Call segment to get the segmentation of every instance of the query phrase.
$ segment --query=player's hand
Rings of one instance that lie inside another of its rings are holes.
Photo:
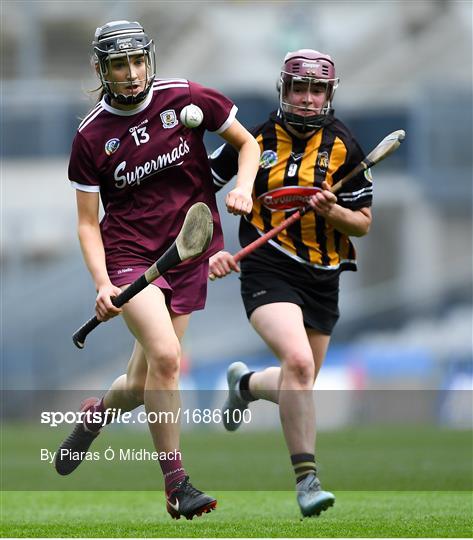
[[[212,281],[216,278],[221,278],[227,275],[233,271],[240,272],[240,269],[233,256],[228,252],[224,251],[220,251],[214,255],[209,259],[209,276]]]
[[[331,213],[334,206],[337,202],[337,197],[330,190],[330,186],[325,180],[322,184],[322,190],[314,195],[310,198],[309,203],[318,215],[325,218],[330,216]]]
[[[242,215],[250,213],[252,209],[253,205],[251,194],[240,188],[235,188],[227,194],[225,201],[227,208],[228,212],[237,215]]]
[[[97,319],[103,322],[108,320],[118,315],[122,312],[122,309],[116,307],[112,304],[111,297],[114,297],[118,295],[122,292],[120,288],[109,283],[99,287],[96,302],[95,310]]]

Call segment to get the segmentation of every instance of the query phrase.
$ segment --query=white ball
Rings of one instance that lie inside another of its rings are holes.
[[[196,128],[202,123],[203,119],[203,111],[197,105],[192,104],[185,106],[182,110],[180,114],[180,120],[186,127],[191,128]]]

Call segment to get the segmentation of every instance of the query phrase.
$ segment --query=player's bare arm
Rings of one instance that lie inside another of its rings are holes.
[[[260,152],[259,145],[250,133],[236,119],[229,128],[222,133],[222,137],[237,150],[239,151],[238,166],[238,170],[235,188],[228,193],[225,200],[228,211],[235,215],[241,215],[250,213],[253,205],[251,195],[255,178],[259,164]]]
[[[339,231],[349,236],[354,236],[361,237],[368,233],[372,221],[371,209],[367,207],[356,210],[351,210],[343,207],[337,204],[337,197],[330,191],[330,187],[325,180],[322,185],[322,191],[311,197],[310,204],[318,215],[324,218],[330,223]]]
[[[99,224],[98,214],[99,204],[99,193],[94,192],[93,193],[77,190],[76,195],[78,214],[78,233],[81,247],[85,262],[92,276],[97,291],[96,304],[95,308],[97,317],[100,321],[105,321],[121,313],[121,309],[115,307],[112,303],[110,298],[118,295],[122,290],[112,284],[107,273],[105,259],[105,254]]]

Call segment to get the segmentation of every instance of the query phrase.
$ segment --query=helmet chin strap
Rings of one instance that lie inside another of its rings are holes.
[[[142,102],[147,96],[149,92],[150,86],[147,90],[139,92],[136,96],[126,96],[122,94],[116,94],[110,91],[109,94],[113,100],[122,105],[129,105],[138,104]]]
[[[311,131],[316,131],[327,125],[333,121],[331,114],[321,114],[308,117],[304,117],[293,113],[284,112],[283,117],[284,121],[297,131],[304,134]]]

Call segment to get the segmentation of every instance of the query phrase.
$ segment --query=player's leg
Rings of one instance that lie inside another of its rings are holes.
[[[255,372],[251,372],[247,367],[243,368],[245,373],[252,373],[248,379],[248,385],[249,397],[252,399],[262,399],[267,401],[271,401],[277,404],[279,403],[279,390],[281,383],[282,372],[280,367],[272,366],[263,370]],[[315,369],[315,379],[316,379],[326,354],[331,337],[313,329],[306,329],[309,341],[313,354]],[[239,386],[237,390],[241,393]]]
[[[329,345],[330,341],[330,335],[322,333],[317,330],[311,328],[307,328],[306,330],[310,346],[311,346],[314,362],[315,371],[315,375],[314,380],[316,380],[319,373],[321,367],[325,359]]]
[[[303,516],[319,515],[325,509],[334,504],[335,498],[331,493],[323,491],[316,475],[315,460],[315,409],[312,390],[314,381],[322,363],[327,349],[330,337],[304,327],[302,312],[298,305],[287,303],[274,303],[258,307],[251,316],[251,322],[257,331],[281,361],[281,368],[273,368],[247,375],[248,379],[246,383],[250,397],[268,399],[279,403],[281,422],[296,476],[297,499]]]
[[[297,499],[303,516],[309,516],[318,515],[335,503],[335,497],[331,492],[323,491],[316,472],[309,475],[301,481],[297,483]],[[313,329],[306,329],[309,342],[312,350],[315,370],[315,379],[316,379],[326,355],[330,340],[330,336]]]
[[[195,515],[199,515],[210,512],[216,505],[217,501],[213,498],[197,489],[190,483],[187,475],[183,480],[166,493],[167,503],[167,510],[173,518],[179,519],[181,514],[190,519]],[[190,314],[176,314],[171,311],[171,317],[174,330],[181,343],[189,323],[190,318]],[[178,501],[178,509],[176,510],[176,501]]]
[[[273,402],[277,404],[279,403],[279,389],[281,384],[282,376],[281,367],[272,366],[263,370],[253,373],[248,380],[248,386],[249,394],[255,399],[261,399]]]
[[[127,367],[127,372],[116,378],[109,389],[101,399],[94,398],[90,398],[84,401],[81,405],[81,409],[91,412],[84,420],[84,424],[85,430],[95,435],[99,433],[102,427],[112,421],[113,417],[112,412],[115,411],[125,412],[133,410],[144,403],[144,390],[147,372],[147,362],[142,348],[139,342],[135,340],[134,348]],[[123,290],[128,286],[124,286]]]
[[[144,404],[147,412],[170,412],[167,422],[151,422],[149,425],[156,448],[160,451],[173,451],[179,448],[179,425],[171,420],[172,416],[177,414],[180,402],[178,387],[180,352],[180,344],[175,332],[169,312],[166,305],[164,295],[158,287],[148,287],[124,306],[123,311],[123,316],[129,328],[141,345],[147,362],[147,366],[144,393]]]
[[[133,352],[129,361],[126,373],[118,377],[112,384],[110,388],[103,397],[103,401],[105,410],[114,409],[120,409],[124,412],[133,410],[144,403],[144,391],[147,372],[147,361],[142,347],[136,339],[135,341]]]
[[[112,411],[121,409],[122,412],[132,410],[144,403],[144,393],[148,371],[148,363],[143,348],[140,343],[136,340],[133,352],[128,364],[127,373],[122,375],[117,378],[102,399],[88,398],[81,404],[80,411],[90,413],[84,418],[84,422],[76,425],[72,433],[61,445],[56,454],[55,466],[57,471],[62,475],[71,474],[80,464],[83,459],[74,459],[74,457],[84,455],[100,432],[101,428],[112,420]],[[154,290],[151,296],[163,297],[162,292],[156,287],[149,287],[132,300],[133,304],[138,310],[143,297],[147,297],[150,291]],[[165,326],[174,338],[177,341],[167,310],[164,304],[164,318],[168,324]],[[160,321],[150,318],[160,329]],[[176,359],[180,354],[176,352]]]
[[[322,365],[331,337],[314,330],[305,328],[300,308],[292,304],[273,304],[259,307],[252,316],[251,321],[254,327],[281,360],[280,386],[278,395],[281,420],[296,478],[297,499],[303,517],[317,515],[334,504],[335,498],[333,494],[322,490],[315,468],[315,408],[312,389],[316,377]],[[257,385],[273,383],[278,373],[274,371],[268,374],[261,373],[252,387],[254,375],[250,377],[249,388],[258,396]],[[309,346],[312,369],[305,372],[308,363],[307,348],[300,347],[301,340]],[[286,330],[282,331],[280,324],[281,317],[285,320]],[[303,328],[305,339],[302,339],[301,328]],[[303,416],[305,421],[298,420],[299,416]]]
[[[82,423],[76,425],[72,433],[63,441],[56,454],[55,465],[57,472],[62,475],[67,475],[74,471],[82,462],[81,458],[90,447],[104,426],[112,421],[114,410],[124,412],[132,410],[143,404],[143,394],[147,370],[147,364],[142,347],[139,343],[135,342],[134,349],[128,364],[127,373],[120,376],[114,381],[110,388],[101,399],[91,397],[81,402],[80,411],[87,413]]]
[[[315,372],[312,352],[304,326],[301,309],[295,304],[283,302],[259,306],[252,314],[250,320],[256,330],[281,362],[281,370],[278,378],[279,386],[278,398],[281,421],[287,445],[291,455],[302,453],[313,453],[314,449],[315,426],[315,411],[312,396],[312,390]],[[277,372],[273,370],[260,375],[259,387],[263,389],[265,384],[275,384]],[[255,398],[260,395],[256,392]]]
[[[127,368],[127,372],[115,379],[110,388],[103,397],[103,410],[120,410],[124,412],[133,410],[144,404],[144,391],[148,368],[147,361],[142,347],[139,341],[135,340],[134,348]],[[190,316],[171,313],[172,324],[179,341],[181,341],[187,328]],[[100,403],[94,407],[100,412]],[[124,290],[129,286],[126,286],[121,289]],[[93,429],[91,424],[90,428]]]
[[[181,350],[180,344],[191,314],[169,314],[162,291],[155,287],[148,287],[124,306],[124,317],[128,326],[143,348],[147,362],[147,370],[144,394],[144,401],[146,412],[159,417],[160,413],[169,413],[163,421],[148,423],[155,447],[159,453],[165,452],[167,457],[159,460],[164,477],[168,511],[175,519],[183,515],[188,518],[210,511],[216,504],[215,500],[192,486],[182,464],[180,445],[180,423],[178,417],[178,411],[181,404],[178,386]]]
[[[175,313],[171,311],[171,319],[175,333],[178,338],[181,344],[190,320],[190,314],[181,314]]]
[[[144,391],[148,367],[146,358],[142,346],[136,339],[132,355],[129,361],[126,373],[118,377],[113,383],[103,398],[105,409],[120,409],[123,411],[129,411],[138,407],[144,403]],[[179,340],[181,341],[187,328],[190,316],[171,313],[171,318],[175,333]],[[124,290],[129,286],[127,285],[121,288]]]
[[[283,371],[281,367],[271,367],[258,372],[251,372],[243,362],[237,362],[229,366],[227,373],[229,392],[227,400],[223,408],[223,418],[226,429],[233,432],[240,424],[241,413],[248,405],[249,400],[263,399],[280,404],[280,388],[291,387],[283,398],[283,406],[280,410],[281,418],[288,415],[287,428],[288,443],[290,450],[294,445],[294,439],[300,439],[290,433],[293,429],[305,431],[309,440],[314,428],[311,422],[312,408],[308,400],[314,375],[312,352],[304,326],[301,309],[295,304],[287,302],[278,302],[259,306],[251,314],[250,321],[256,330],[285,366],[285,379],[283,383]],[[307,426],[301,425],[300,421],[291,422],[293,404],[296,412],[302,405],[297,403],[305,400],[308,404]],[[308,391],[297,394],[292,404],[289,395],[300,389],[301,385]],[[238,408],[238,414],[233,413]]]
[[[133,410],[144,404],[144,391],[148,367],[146,358],[142,347],[139,342],[135,340],[134,348],[127,368],[127,372],[116,378],[109,389],[105,394],[103,398],[103,407],[104,411],[117,410],[124,412]],[[177,337],[181,341],[188,325],[189,315],[171,314],[172,323]],[[87,427],[93,428],[93,424]],[[97,424],[97,429],[101,426]]]
[[[144,391],[148,368],[147,361],[142,347],[138,340],[135,340],[134,348],[127,367],[127,372],[116,378],[109,389],[103,397],[103,410],[111,410],[115,409],[124,412],[133,410],[144,404]],[[174,330],[180,342],[181,341],[188,326],[189,316],[185,315],[171,313],[171,317]],[[129,286],[127,285],[121,288],[124,290]]]
[[[315,441],[315,418],[311,412],[316,410],[312,407],[312,389],[325,357],[331,337],[313,329],[303,328],[302,312],[299,307],[293,304],[279,303],[260,307],[252,314],[251,321],[256,330],[282,362],[282,367],[271,367],[264,370],[252,373],[248,381],[249,396],[254,399],[263,399],[280,404],[281,421],[288,426],[288,446],[291,453],[297,451],[301,439],[297,432],[292,433],[293,428],[298,429],[298,422],[293,419],[292,407],[301,411],[307,402],[307,424],[301,428],[307,435],[307,441],[311,440],[311,430],[306,429],[313,419],[312,427]],[[277,333],[281,325],[281,316],[284,321],[285,332]],[[307,349],[307,339],[311,354]],[[306,398],[310,395],[311,403]],[[293,392],[301,389],[301,393]],[[288,420],[282,421],[286,415]],[[308,445],[302,444],[306,449]]]

